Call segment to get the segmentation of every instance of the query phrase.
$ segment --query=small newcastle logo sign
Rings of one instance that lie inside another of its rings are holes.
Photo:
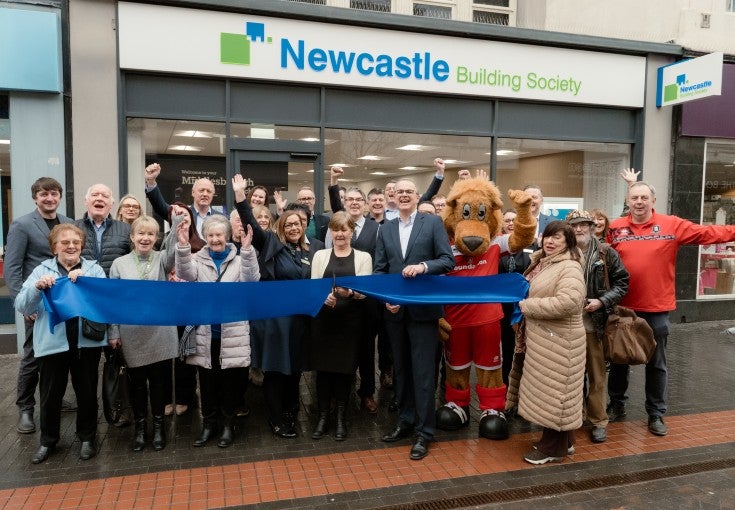
[[[224,64],[241,65],[248,66],[251,62],[251,43],[257,43],[272,44],[272,38],[265,35],[265,23],[246,22],[245,33],[228,33],[224,32],[220,33],[220,62]]]
[[[658,69],[657,98],[657,106],[665,106],[682,103],[692,100],[721,94],[723,53],[714,53],[708,55],[675,63]]]

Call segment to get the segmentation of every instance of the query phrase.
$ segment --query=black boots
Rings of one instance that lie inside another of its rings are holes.
[[[223,420],[223,426],[221,435],[218,442],[218,447],[222,448],[226,448],[232,445],[234,437],[233,422],[232,417],[225,417]]]
[[[316,426],[311,436],[314,440],[320,439],[327,433],[328,425],[328,418],[329,410],[322,410],[319,414],[319,418]]]
[[[347,436],[347,430],[345,414],[346,414],[346,402],[337,402],[336,413],[336,420],[335,433],[334,438],[338,441],[343,441]]]
[[[153,436],[152,443],[154,450],[159,451],[165,448],[166,445],[166,441],[164,425],[164,419],[163,415],[153,415]]]
[[[141,419],[136,419],[135,422],[134,438],[132,446],[132,451],[139,452],[143,450],[147,439],[146,434],[147,423],[145,418]]]
[[[216,429],[216,421],[204,420],[203,427],[199,437],[193,442],[193,447],[201,447],[205,446],[208,441],[214,436]]]

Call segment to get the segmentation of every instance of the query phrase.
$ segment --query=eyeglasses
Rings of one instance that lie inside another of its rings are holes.
[[[407,190],[401,189],[399,190],[395,190],[395,194],[398,195],[409,195],[414,194],[417,192],[414,190]]]
[[[298,200],[296,201],[303,202],[307,202],[314,201],[315,199],[315,197],[301,197],[296,199]]]
[[[140,206],[136,204],[121,204],[121,208],[126,209],[139,210],[140,208]]]
[[[57,244],[59,244],[64,247],[67,247],[72,245],[77,247],[82,245],[82,244],[81,240],[71,240],[73,241],[67,240],[63,240],[61,241],[57,241]]]
[[[365,200],[361,197],[349,197],[345,199],[345,202],[349,203],[354,202],[364,202]]]
[[[287,229],[299,227],[303,226],[302,225],[301,221],[297,221],[299,222],[295,222],[285,223],[284,226],[284,230]]]

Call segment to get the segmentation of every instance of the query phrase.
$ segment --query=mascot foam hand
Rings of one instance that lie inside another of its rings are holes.
[[[439,337],[442,342],[446,342],[449,339],[452,328],[450,324],[443,318],[440,318],[438,322]]]
[[[531,214],[531,208],[532,198],[527,192],[519,190],[508,190],[508,196],[512,201],[516,213],[516,217],[514,221],[514,229],[508,240],[510,251],[515,252],[519,251],[529,246],[534,242],[537,223],[536,219]]]

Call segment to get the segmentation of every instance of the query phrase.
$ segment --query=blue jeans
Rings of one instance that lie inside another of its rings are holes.
[[[668,376],[665,351],[669,332],[669,312],[636,312],[638,316],[644,319],[652,328],[657,345],[653,354],[645,369],[645,408],[649,416],[663,416],[667,411],[666,399]],[[628,398],[626,394],[628,389],[630,365],[611,364],[608,380],[608,392],[610,400],[609,407],[618,408],[624,407]]]

